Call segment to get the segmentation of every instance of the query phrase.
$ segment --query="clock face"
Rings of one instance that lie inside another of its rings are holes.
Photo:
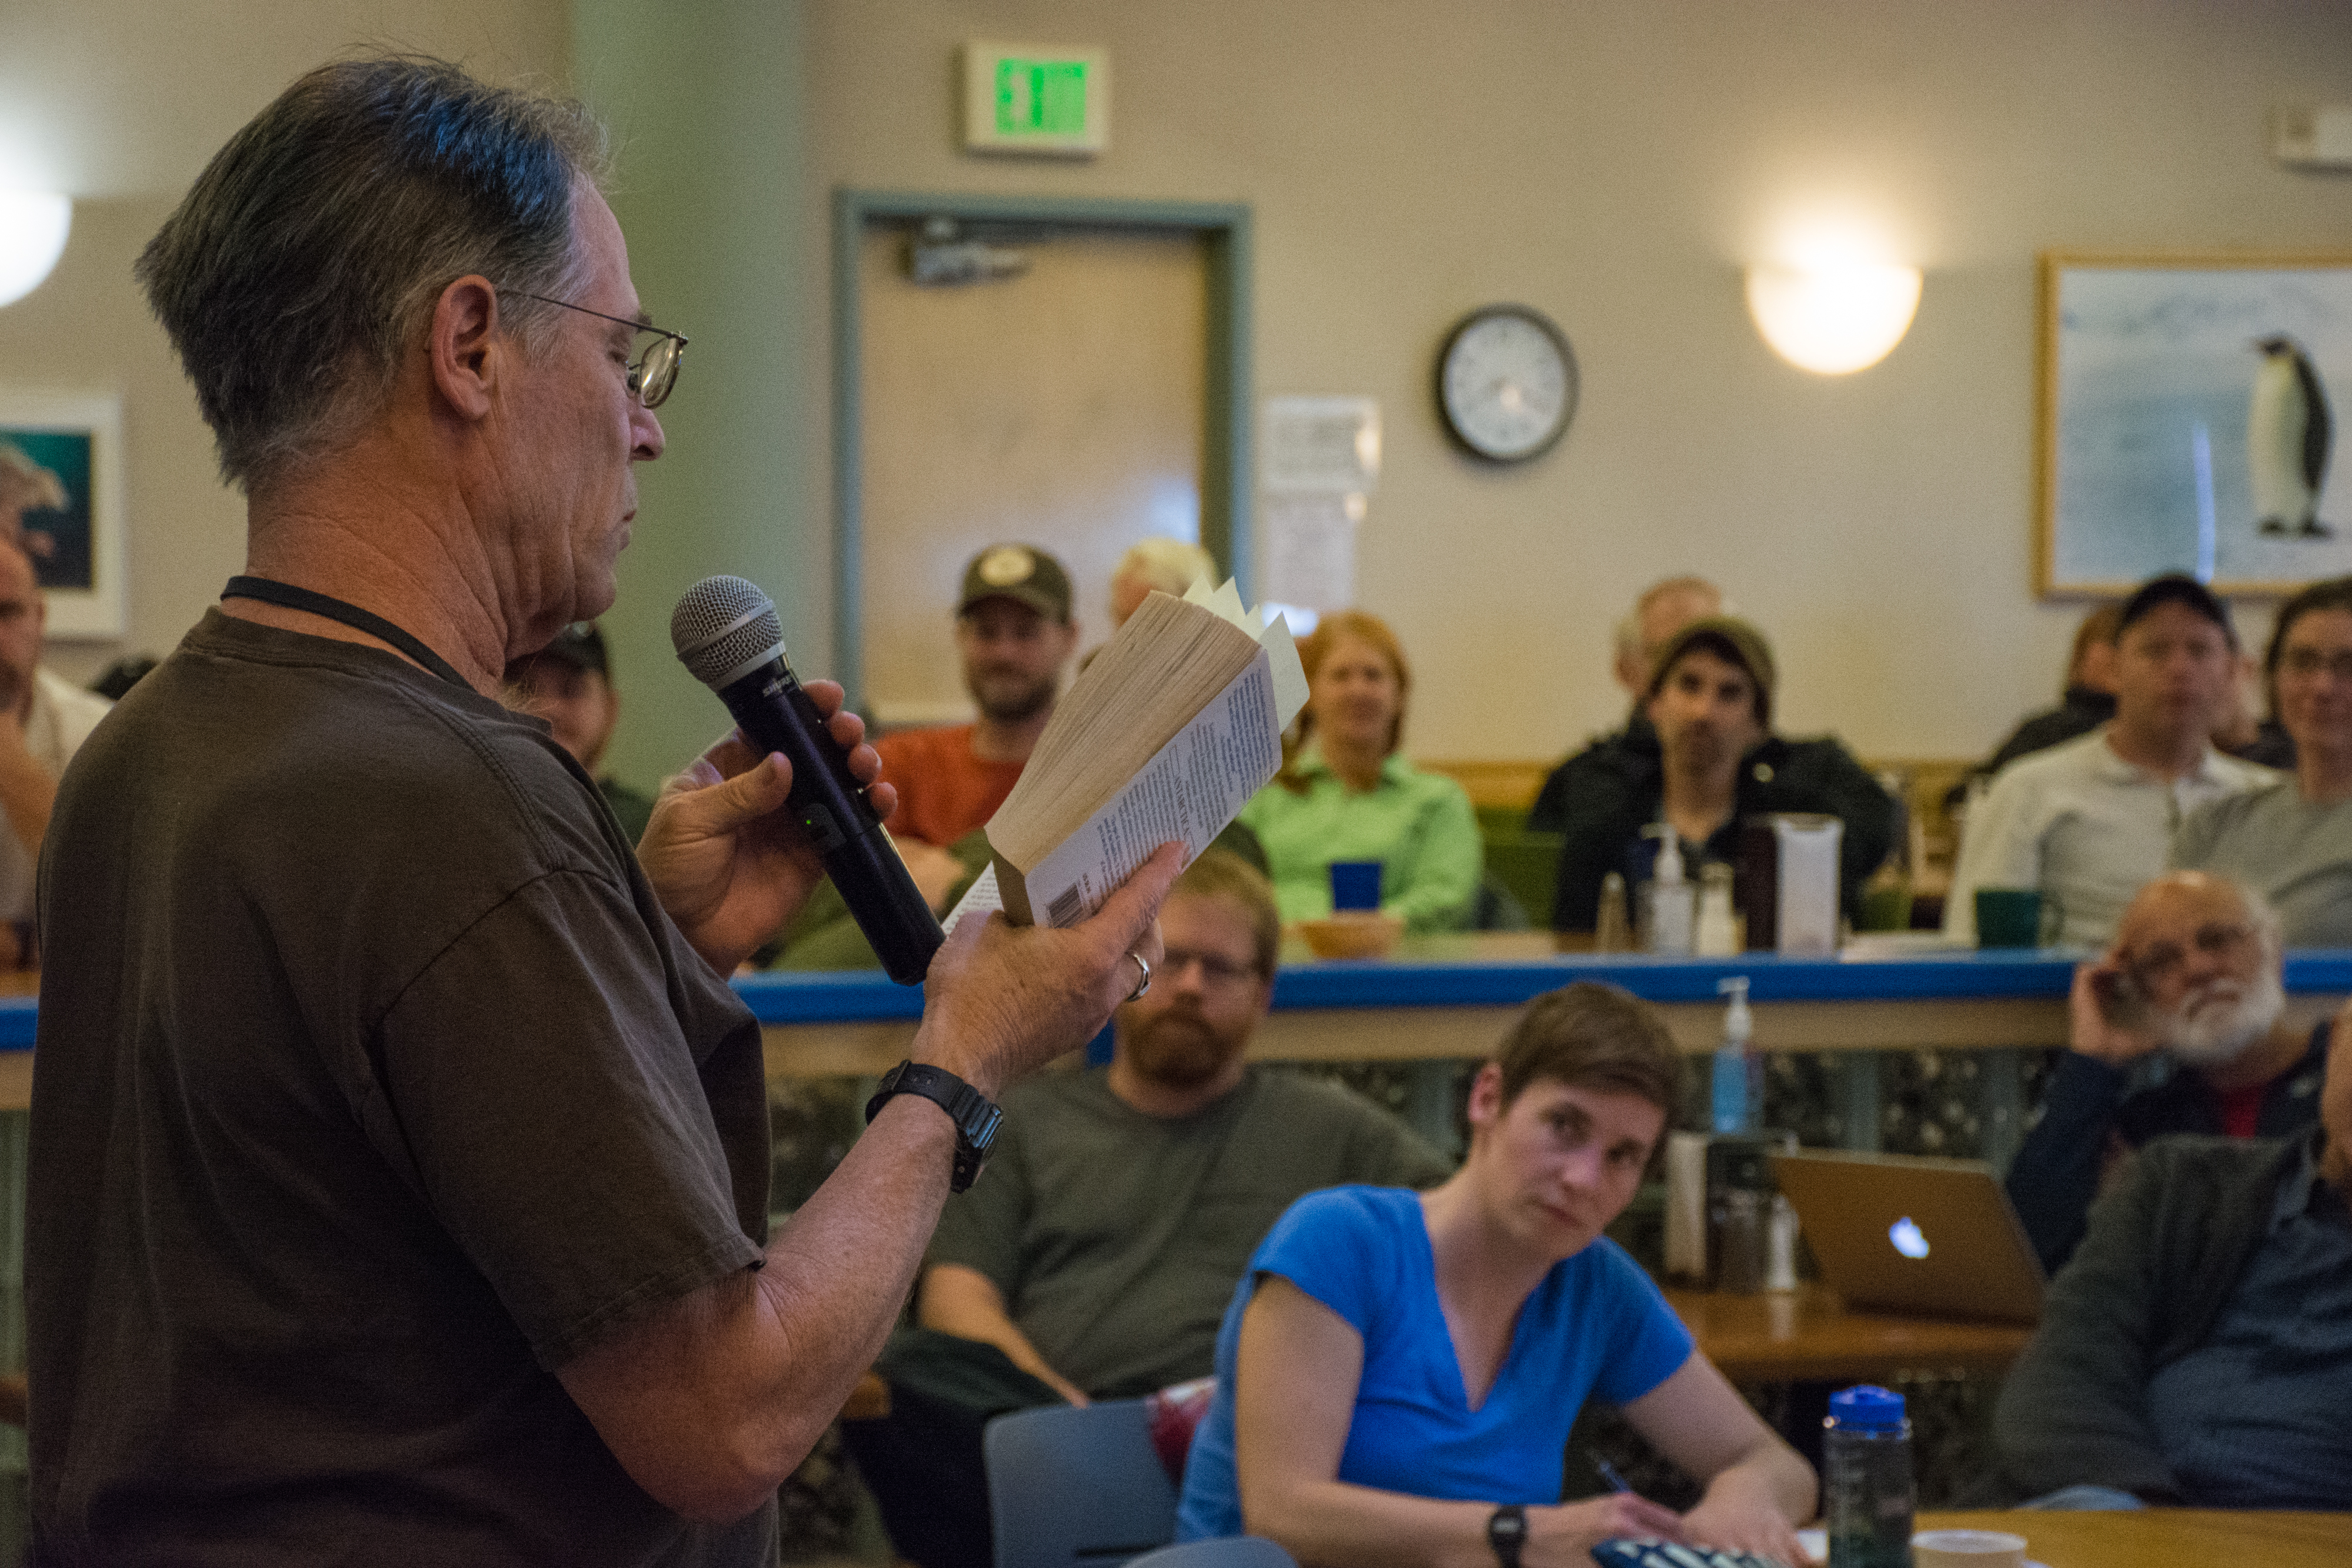
[[[1567,340],[1546,317],[1523,306],[1501,305],[1475,311],[1453,330],[1442,353],[1438,371],[1439,403],[1450,431],[1470,452],[1495,462],[1518,462],[1536,456],[1558,441],[1574,413],[1579,390],[1577,369]]]

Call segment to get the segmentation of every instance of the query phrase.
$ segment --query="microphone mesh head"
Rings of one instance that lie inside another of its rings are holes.
[[[674,649],[693,676],[712,688],[721,687],[750,666],[782,653],[781,622],[772,600],[756,585],[738,576],[718,575],[704,579],[681,597],[673,612],[670,628]]]

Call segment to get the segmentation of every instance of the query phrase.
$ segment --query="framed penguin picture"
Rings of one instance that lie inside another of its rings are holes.
[[[2318,578],[2352,574],[2352,464],[2344,460],[2338,420],[2352,413],[2352,254],[2112,256],[2048,253],[2041,257],[2037,590],[2046,596],[2116,595],[2163,571],[2189,572],[2224,594],[2280,595]]]
[[[124,542],[121,399],[112,395],[34,392],[0,388],[0,536],[18,544],[31,559],[47,603],[47,632],[51,637],[112,638],[124,632]]]

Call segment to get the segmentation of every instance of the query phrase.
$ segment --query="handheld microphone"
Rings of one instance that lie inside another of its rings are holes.
[[[850,911],[894,982],[918,985],[945,936],[848,767],[846,756],[825,731],[824,721],[786,663],[779,617],[771,598],[754,584],[738,576],[708,577],[680,598],[672,616],[673,647],[689,673],[718,694],[749,742],[764,752],[782,752],[793,767],[788,800]]]

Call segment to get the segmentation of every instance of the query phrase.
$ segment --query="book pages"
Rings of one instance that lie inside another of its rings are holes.
[[[1013,791],[986,827],[992,855],[992,894],[1014,923],[1068,925],[1087,916],[1160,842],[1180,841],[1196,857],[1280,768],[1280,736],[1307,700],[1307,681],[1286,622],[1244,609],[1231,580],[1217,588],[1199,580],[1181,599],[1153,592],[1064,695]],[[977,885],[950,918],[977,907]]]
[[[1260,648],[1247,669],[1193,718],[1096,814],[1025,872],[999,852],[992,866],[1007,917],[1017,923],[1067,926],[1084,919],[1162,842],[1183,841],[1188,863],[1204,849],[1280,767],[1280,745],[1268,655]]]

